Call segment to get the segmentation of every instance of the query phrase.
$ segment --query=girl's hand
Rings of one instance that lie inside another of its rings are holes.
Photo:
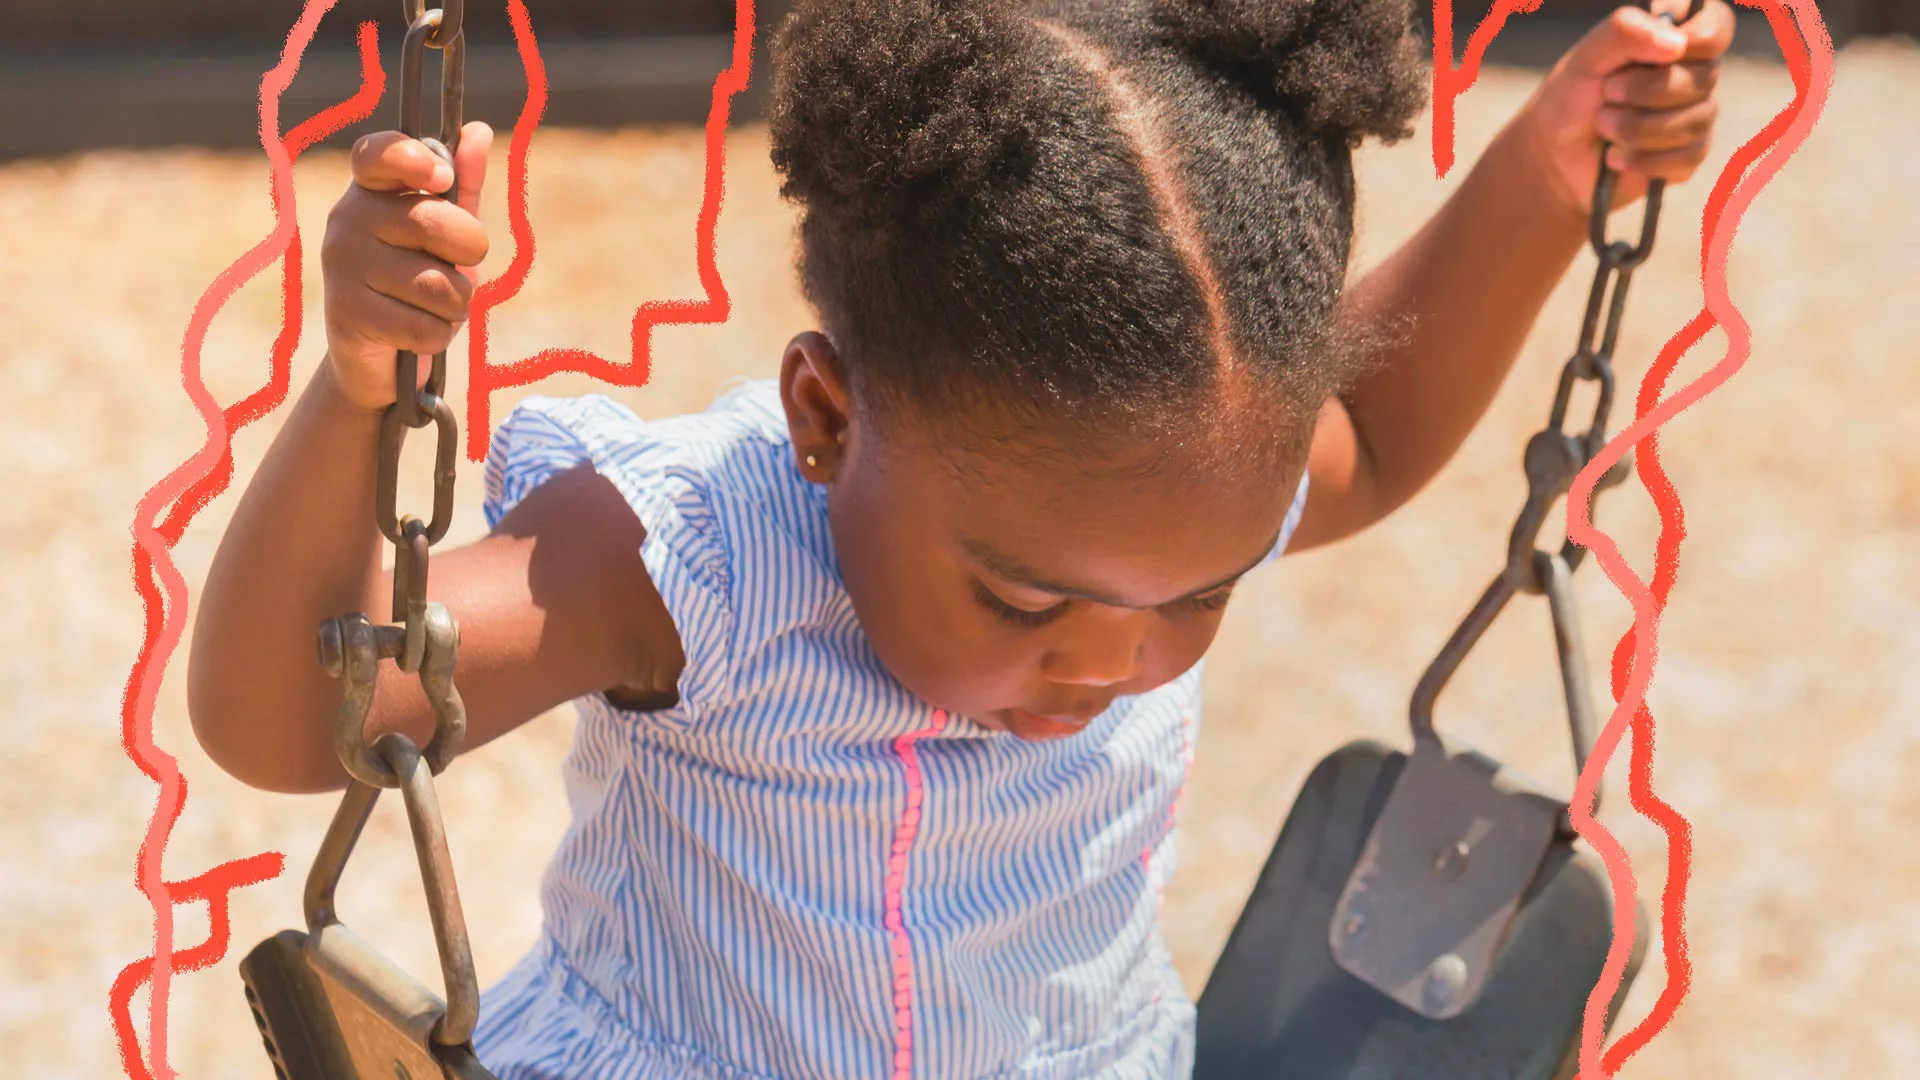
[[[1705,159],[1719,108],[1715,93],[1721,58],[1733,39],[1734,15],[1724,0],[1709,0],[1698,14],[1680,26],[1667,26],[1657,15],[1685,16],[1689,0],[1656,0],[1653,14],[1635,6],[1620,7],[1563,56],[1543,82],[1515,124],[1527,130],[1541,152],[1548,181],[1558,198],[1583,218],[1590,212],[1603,142],[1608,143],[1607,165],[1621,173],[1612,210],[1644,197],[1651,177],[1676,182],[1687,180]]]
[[[477,276],[474,270],[488,252],[488,238],[476,215],[492,138],[491,128],[478,122],[466,125],[455,154],[460,188],[452,203],[440,197],[454,181],[454,171],[420,142],[391,131],[360,138],[351,152],[352,185],[330,213],[321,253],[328,353],[335,384],[349,403],[368,410],[381,410],[396,400],[397,351],[406,350],[429,356],[444,351],[465,320]],[[422,385],[429,373],[428,363],[417,368]]]

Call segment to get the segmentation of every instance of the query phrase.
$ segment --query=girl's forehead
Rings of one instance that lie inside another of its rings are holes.
[[[1152,606],[1231,579],[1256,563],[1272,548],[1300,477],[1297,464],[1254,461],[1273,455],[1200,453],[1193,446],[1110,447],[1105,455],[1092,456],[1039,440],[1027,446],[976,444],[965,449],[924,446],[889,464],[887,506],[913,516],[912,529],[974,566],[1006,581],[1064,595],[1076,593],[1129,606]]]

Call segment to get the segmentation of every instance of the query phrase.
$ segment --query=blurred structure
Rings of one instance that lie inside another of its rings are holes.
[[[297,0],[7,0],[0,4],[0,160],[101,148],[194,145],[216,148],[256,147],[259,78],[274,65],[303,4]],[[546,68],[550,94],[542,123],[594,127],[705,120],[716,76],[731,62],[735,6],[732,0],[530,0],[527,6]],[[404,29],[402,0],[339,0],[324,19],[281,106],[283,130],[355,92],[361,79],[355,40],[358,24],[371,20],[379,25],[382,64],[392,78]],[[510,130],[525,101],[526,85],[503,0],[469,0],[465,21],[469,41],[466,117]],[[764,115],[768,32],[787,11],[787,0],[761,0],[755,6],[760,28],[751,87],[733,102],[736,120]],[[326,145],[343,146],[366,132],[396,127],[390,99],[372,118],[333,137]],[[427,76],[434,77],[438,61],[430,56]]]
[[[1512,19],[1489,49],[1488,62],[1534,67],[1548,67],[1582,34],[1617,6],[1637,0],[1544,0],[1540,11]],[[1816,0],[1836,47],[1858,37],[1902,34],[1920,38],[1920,0]],[[1777,60],[1781,57],[1764,14],[1743,4],[1753,0],[1727,0],[1736,11],[1737,29],[1732,54]],[[1492,0],[1454,0],[1456,54],[1465,49],[1466,37],[1492,7]],[[1416,4],[1430,8],[1430,0],[1415,0]]]
[[[7,0],[0,8],[0,160],[109,147],[201,146],[232,149],[256,146],[258,79],[274,62],[303,4],[296,0]],[[714,79],[731,58],[734,5],[730,0],[530,0],[528,5],[547,68],[550,93],[544,123],[592,127],[705,120]],[[403,13],[399,0],[340,0],[326,17],[281,108],[285,128],[353,93],[359,83],[354,27],[369,19],[380,24],[383,65],[394,64]],[[506,129],[519,115],[527,91],[502,0],[470,0],[467,116]],[[1511,21],[1490,50],[1490,63],[1547,66],[1613,5],[1616,0],[1546,0],[1543,10]],[[1910,0],[1822,0],[1821,7],[1837,44],[1864,34],[1920,33],[1920,4]],[[766,42],[791,0],[762,0],[755,6],[761,30],[752,84],[733,104],[736,120],[762,116],[766,105]],[[1777,56],[1765,18],[1743,7],[1735,53]],[[1492,0],[1456,0],[1456,51]],[[373,118],[332,138],[331,145],[345,145],[362,133],[395,126],[385,107]]]

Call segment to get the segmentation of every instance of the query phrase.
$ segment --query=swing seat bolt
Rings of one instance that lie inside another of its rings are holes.
[[[1465,961],[1455,953],[1447,953],[1435,959],[1429,968],[1423,992],[1423,997],[1428,1008],[1436,1012],[1445,1010],[1456,1000],[1465,986],[1469,974]]]
[[[338,678],[343,676],[345,669],[345,652],[342,627],[339,619],[329,619],[320,626],[318,637],[318,655],[321,666],[331,677]]]
[[[1432,869],[1433,874],[1442,880],[1451,881],[1459,879],[1466,871],[1470,849],[1465,841],[1456,841],[1441,848],[1433,858]]]
[[[1369,928],[1369,923],[1364,915],[1357,912],[1352,912],[1343,921],[1340,928],[1340,932],[1343,943],[1350,945],[1356,945],[1363,941]]]

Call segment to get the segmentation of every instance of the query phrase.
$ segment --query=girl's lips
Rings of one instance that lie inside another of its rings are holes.
[[[1045,716],[1017,709],[1008,709],[1006,714],[1010,721],[1007,728],[1014,734],[1025,739],[1042,740],[1068,737],[1081,731],[1090,723],[1092,716]]]

